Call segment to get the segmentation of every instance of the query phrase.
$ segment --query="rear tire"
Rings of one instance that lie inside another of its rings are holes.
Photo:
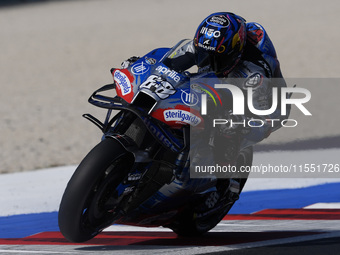
[[[176,221],[167,226],[173,230],[177,234],[181,236],[198,236],[203,234],[207,232],[216,226],[223,218],[229,211],[235,202],[230,202],[218,210],[214,213],[208,216],[197,219],[195,213],[191,209],[183,213],[180,218]],[[238,169],[242,166],[251,166],[253,158],[253,147],[251,146],[241,150],[239,154],[237,159],[236,166]],[[246,182],[249,173],[243,174],[236,179],[240,184],[240,189],[239,194],[240,194]]]
[[[88,153],[76,170],[68,183],[60,204],[58,219],[59,227],[61,232],[65,238],[72,242],[84,242],[94,237],[105,228],[112,224],[118,212],[114,210],[115,206],[119,201],[116,189],[123,180],[132,166],[134,161],[132,154],[128,153],[124,148],[117,140],[108,138],[102,141]]]

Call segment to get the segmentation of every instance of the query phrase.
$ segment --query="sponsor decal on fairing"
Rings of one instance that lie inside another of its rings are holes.
[[[131,83],[128,77],[122,72],[118,70],[116,70],[114,74],[114,80],[118,86],[118,87],[120,90],[122,95],[124,96],[130,93],[131,93],[132,89]]]
[[[136,75],[140,75],[145,74],[148,70],[149,72],[149,66],[143,62],[142,63],[136,64],[131,67],[131,72]]]
[[[160,99],[165,99],[172,95],[176,93],[176,89],[168,82],[163,79],[162,77],[155,75],[150,75],[147,80],[140,85],[140,89],[146,89],[157,95]]]
[[[157,71],[161,74],[167,75],[170,78],[176,82],[179,82],[180,81],[180,77],[177,72],[170,69],[162,66],[158,66],[156,69],[156,71]]]
[[[192,91],[194,90],[186,89],[181,89],[182,93],[181,94],[181,99],[184,104],[188,106],[195,106],[199,101],[199,97],[196,92]]]
[[[200,118],[192,113],[184,110],[178,109],[172,109],[170,110],[165,110],[163,113],[165,122],[166,121],[171,121],[180,122],[184,123],[189,124],[192,126],[196,126],[201,123],[201,118]]]

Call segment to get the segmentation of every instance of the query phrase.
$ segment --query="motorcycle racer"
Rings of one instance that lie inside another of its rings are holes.
[[[201,22],[196,31],[193,41],[184,46],[183,53],[173,57],[174,62],[173,65],[179,65],[175,62],[181,62],[185,70],[195,63],[198,67],[198,72],[206,72],[213,71],[218,77],[225,78],[230,78],[234,81],[234,85],[238,86],[245,94],[247,88],[251,87],[253,89],[252,100],[254,107],[259,110],[269,109],[272,104],[272,87],[287,87],[281,72],[280,66],[275,49],[266,31],[260,24],[253,22],[246,23],[246,20],[240,16],[229,12],[218,12],[210,15]],[[260,127],[256,127],[256,122],[247,127],[238,125],[242,129],[243,137],[241,147],[245,147],[259,142],[266,138],[274,131],[281,127],[280,125],[275,125],[266,121],[266,119],[283,119],[289,115],[289,108],[285,117],[281,115],[280,102],[277,109],[269,116],[253,116],[245,114],[244,119],[251,121],[251,118],[262,119],[264,124]],[[239,116],[236,117],[229,113],[227,117],[238,121],[236,123],[242,123]],[[224,132],[233,132],[237,125],[232,126],[234,127],[224,128]],[[228,96],[222,92],[222,98]]]
[[[96,90],[89,99],[89,103],[108,110],[104,122],[89,114],[82,115],[102,130],[102,139],[85,157],[72,176],[65,190],[58,213],[59,228],[64,236],[72,242],[83,242],[89,240],[113,223],[141,226],[165,226],[180,235],[196,236],[207,232],[219,223],[238,199],[247,180],[249,172],[238,171],[243,166],[251,167],[253,158],[252,146],[280,127],[276,119],[283,125],[286,120],[277,106],[279,101],[278,88],[286,86],[281,73],[275,50],[264,28],[256,23],[249,23],[235,14],[223,12],[211,14],[199,25],[193,40],[182,40],[171,48],[157,48],[139,58],[134,56],[122,63],[122,69],[112,68],[113,84],[107,84]],[[229,121],[216,126],[210,125],[223,118]],[[283,90],[282,104],[286,105],[285,98],[287,91]],[[197,72],[190,70],[198,66]],[[202,111],[205,107],[210,111]]]
[[[184,71],[195,65],[198,67],[198,73],[203,73],[214,72],[216,76],[222,79],[229,79],[246,94],[248,88],[253,88],[252,99],[254,108],[258,110],[268,110],[272,105],[272,87],[287,87],[281,72],[280,66],[275,49],[265,29],[259,24],[255,22],[248,22],[242,17],[230,12],[218,12],[208,15],[199,25],[192,40],[169,57],[171,61],[167,63],[169,67],[179,72]],[[286,112],[286,116],[282,116],[279,102],[276,110],[271,114],[267,116],[260,116],[252,114],[247,109],[244,116],[234,115],[229,108],[225,110],[224,116],[228,121],[229,125],[219,125],[220,131],[227,137],[232,137],[237,133],[239,138],[236,146],[234,142],[225,143],[229,146],[230,161],[234,160],[232,155],[237,155],[237,151],[242,148],[256,144],[266,138],[274,131],[280,128],[280,121],[289,117],[290,107]],[[230,94],[226,90],[222,91],[218,90],[223,101],[230,100]],[[137,60],[139,57],[132,57],[122,63],[122,67],[125,68]],[[277,120],[276,122],[268,120]],[[259,124],[258,120],[262,120]],[[238,123],[233,125],[230,123]]]

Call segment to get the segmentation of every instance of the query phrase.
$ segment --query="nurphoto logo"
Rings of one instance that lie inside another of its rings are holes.
[[[252,114],[259,116],[268,116],[274,113],[279,108],[279,100],[280,98],[280,104],[281,116],[286,116],[288,111],[287,110],[288,105],[295,105],[304,115],[308,116],[312,115],[303,104],[309,102],[311,98],[311,94],[310,91],[304,88],[292,87],[284,87],[280,88],[274,87],[272,89],[272,104],[270,108],[263,110],[255,109],[253,102],[253,88],[249,87],[247,89],[247,101],[246,101],[248,109]],[[230,124],[230,126],[237,125],[241,125],[249,127],[262,127],[267,122],[273,127],[279,121],[283,127],[295,127],[299,123],[294,119],[275,119],[267,118],[265,119],[251,119],[247,121],[236,122],[232,120],[222,119],[213,119],[213,127],[220,125]],[[237,86],[229,84],[215,84],[214,89],[228,89],[231,93],[233,98],[232,115],[245,115],[245,97],[243,91]],[[207,115],[207,93],[201,93],[201,115]],[[300,98],[291,98],[291,94],[301,94],[304,96]],[[281,97],[279,98],[279,88]]]

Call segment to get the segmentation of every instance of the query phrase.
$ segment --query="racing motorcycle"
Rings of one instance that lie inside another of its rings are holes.
[[[208,117],[202,115],[199,107],[202,94],[214,96],[215,91],[207,84],[198,82],[193,85],[192,78],[200,75],[177,69],[172,61],[186,42],[183,40],[172,48],[158,48],[142,57],[125,69],[110,69],[115,83],[106,85],[95,91],[89,99],[89,103],[108,110],[104,122],[89,114],[82,115],[98,126],[103,133],[100,143],[90,151],[77,168],[67,185],[60,204],[58,217],[60,232],[71,242],[84,242],[94,237],[104,229],[113,224],[121,224],[148,227],[163,226],[171,229],[179,235],[193,236],[203,234],[216,226],[228,212],[237,199],[247,179],[247,176],[222,178],[217,178],[209,174],[196,178],[190,178],[191,165],[198,161],[202,162],[207,160],[208,154],[199,150],[202,136],[210,140],[215,134],[205,126]],[[252,146],[240,150],[234,163],[236,167],[252,164]]]

